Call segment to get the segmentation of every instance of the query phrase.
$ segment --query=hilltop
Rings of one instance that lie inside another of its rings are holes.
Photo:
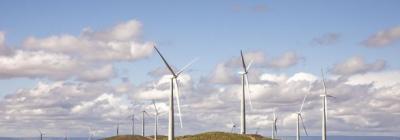
[[[270,138],[266,138],[259,135],[252,134],[244,135],[234,133],[218,132],[205,132],[207,133],[203,133],[194,135],[190,135],[180,136],[175,139],[180,140],[271,140]],[[135,135],[135,136],[128,135],[125,135],[121,136],[115,136],[107,138],[104,139],[107,140],[150,140],[154,138],[151,136],[147,137],[139,136]],[[165,136],[159,136],[157,137],[161,140],[167,140],[167,137]]]

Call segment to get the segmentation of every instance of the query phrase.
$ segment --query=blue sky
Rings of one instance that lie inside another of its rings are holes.
[[[333,64],[355,55],[364,56],[368,60],[382,59],[387,60],[391,68],[399,68],[398,57],[399,47],[389,47],[382,49],[373,49],[361,47],[361,42],[377,31],[395,26],[400,22],[398,4],[398,0],[379,2],[371,0],[365,1],[304,1],[300,2],[276,1],[191,1],[165,1],[161,2],[149,1],[115,1],[111,3],[107,1],[30,1],[25,1],[2,1],[0,17],[0,29],[7,33],[6,41],[10,46],[18,47],[24,39],[30,36],[42,37],[65,34],[79,35],[83,28],[88,27],[99,29],[111,26],[117,23],[131,19],[136,19],[143,23],[143,39],[157,42],[160,47],[169,49],[163,49],[171,62],[178,66],[182,66],[194,57],[200,57],[200,61],[193,67],[201,73],[209,73],[216,63],[237,55],[240,49],[247,51],[259,50],[273,56],[286,51],[295,51],[305,58],[305,63],[283,71],[293,73],[297,71],[318,72],[321,67],[326,68]],[[319,47],[311,43],[313,38],[331,32],[339,34],[341,39],[335,45]],[[136,70],[131,74],[139,81],[146,80],[145,73],[159,65],[158,58],[151,57],[151,64]],[[19,82],[21,80],[2,80],[3,90],[13,86],[6,84],[10,81]],[[149,63],[148,61],[137,62],[137,66]],[[258,6],[262,10],[256,10]]]
[[[337,65],[355,57],[362,57],[366,64],[355,70],[354,74],[382,71],[396,71],[400,70],[399,55],[400,49],[399,36],[392,37],[391,43],[376,47],[367,47],[362,43],[380,32],[394,29],[400,25],[399,7],[400,1],[394,0],[379,1],[375,0],[353,1],[340,0],[336,1],[319,1],[315,0],[297,1],[263,1],[259,0],[251,1],[130,1],[97,1],[93,0],[79,1],[64,1],[42,0],[37,1],[25,0],[2,0],[0,4],[0,31],[5,33],[5,43],[7,47],[18,50],[22,48],[24,42],[28,37],[43,38],[66,35],[80,36],[83,29],[89,27],[97,32],[131,20],[137,20],[142,24],[140,37],[136,38],[142,42],[148,41],[155,42],[170,63],[180,68],[194,58],[201,58],[191,68],[190,74],[201,84],[201,80],[212,74],[218,64],[227,63],[238,56],[241,49],[247,52],[259,52],[264,53],[267,59],[277,58],[286,52],[295,52],[298,60],[292,65],[282,68],[263,67],[263,63],[259,62],[260,72],[269,73],[292,75],[299,72],[303,72],[318,75],[321,68],[328,70],[330,74],[337,76],[349,75],[334,71]],[[105,81],[109,84],[119,84],[121,77],[128,77],[132,83],[137,86],[156,79],[147,74],[158,67],[165,67],[154,53],[139,60],[129,60],[109,63],[114,67],[116,76]],[[0,97],[7,95],[12,95],[19,89],[30,89],[36,87],[38,82],[52,83],[57,80],[40,76],[33,78],[21,76],[0,78]],[[386,63],[385,68],[372,69],[375,60],[382,60]],[[314,41],[323,38],[329,35],[336,36],[330,41],[319,44]],[[61,80],[75,82],[75,80],[66,78]]]

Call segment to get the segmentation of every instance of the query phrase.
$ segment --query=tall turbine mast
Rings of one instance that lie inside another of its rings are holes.
[[[273,112],[273,116],[272,131],[272,139],[274,140],[277,136],[278,131],[277,128],[277,119],[278,119],[275,113],[275,111]]]
[[[300,131],[300,120],[303,127],[305,133],[308,137],[308,135],[304,122],[302,115],[302,110],[305,102],[308,95],[307,93],[303,99],[299,112],[297,114],[297,123],[296,127],[297,125],[296,129],[297,127],[296,131],[297,129],[296,134],[296,140],[300,140],[301,139],[300,134],[301,136]]]
[[[235,123],[231,120],[231,133],[234,133],[236,127],[237,127]]]
[[[154,48],[159,55],[162,59],[164,63],[169,70],[172,76],[171,81],[171,93],[169,99],[169,115],[168,134],[168,140],[173,140],[175,135],[174,126],[174,98],[173,100],[174,94],[174,88],[176,88],[176,90],[177,96],[176,96],[178,108],[178,113],[181,128],[183,128],[183,126],[181,116],[179,96],[179,82],[178,78],[181,73],[197,60],[198,59],[196,59],[192,61],[181,69],[181,70],[176,73],[175,72],[172,68],[167,62],[160,52],[155,45]]]
[[[157,140],[158,130],[158,119],[159,113],[156,105],[155,100],[153,100],[153,104],[155,111],[155,125],[154,136],[154,140]]]
[[[42,132],[41,129],[38,129],[40,136],[40,140],[43,140],[43,136],[46,134]]]
[[[322,140],[327,140],[327,98],[330,97],[334,97],[328,94],[327,95],[327,91],[325,81],[323,69],[321,69],[322,79],[324,89],[324,93],[321,95],[320,95],[322,98],[322,107],[323,105],[322,112]]]
[[[246,134],[246,110],[245,101],[246,87],[248,92],[250,107],[252,110],[253,106],[252,108],[251,96],[249,86],[248,78],[247,73],[248,75],[248,71],[252,63],[252,61],[250,62],[248,66],[246,66],[246,63],[243,54],[242,50],[241,53],[241,58],[243,69],[243,71],[238,73],[241,74],[242,84],[242,88],[241,105],[241,134]]]
[[[142,112],[142,136],[145,137],[145,115],[151,116],[144,110]]]

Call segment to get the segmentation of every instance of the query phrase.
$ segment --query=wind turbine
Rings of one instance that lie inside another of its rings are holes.
[[[172,68],[167,62],[160,52],[155,45],[154,48],[162,59],[166,66],[169,70],[171,73],[173,77],[171,79],[171,86],[170,84],[171,89],[171,93],[169,97],[169,115],[168,134],[168,140],[173,140],[174,138],[175,131],[174,130],[174,98],[173,100],[174,94],[174,87],[176,88],[177,96],[176,95],[177,101],[178,109],[180,124],[181,128],[183,128],[183,124],[182,123],[180,107],[179,94],[179,82],[178,78],[181,73],[198,59],[193,60],[176,73],[175,72]]]
[[[153,100],[153,104],[155,111],[155,125],[154,136],[154,140],[157,140],[158,130],[158,117],[160,113],[159,112],[156,105],[155,100]]]
[[[116,135],[119,136],[119,130],[120,120],[118,119],[116,130]]]
[[[231,120],[231,133],[234,133],[236,127],[237,127],[235,123]]]
[[[145,115],[150,116],[144,109],[142,112],[142,136],[145,137]]]
[[[297,135],[296,140],[300,140],[300,119],[302,124],[302,125],[306,135],[308,136],[308,135],[304,122],[302,115],[302,110],[308,94],[307,93],[303,99],[299,112],[297,114],[297,129],[296,133]]]
[[[40,130],[42,129],[38,129],[40,136],[40,140],[43,140],[43,136],[46,134]]]
[[[252,61],[250,61],[249,65],[246,66],[246,63],[243,54],[242,50],[241,53],[241,62],[242,60],[243,71],[238,73],[241,74],[242,82],[242,90],[241,107],[241,134],[246,134],[246,115],[245,98],[246,88],[247,86],[247,90],[249,98],[250,107],[251,109],[253,108],[252,105],[250,92],[248,78],[248,71],[252,63]]]
[[[327,118],[327,97],[334,97],[332,96],[327,94],[327,91],[325,82],[323,69],[321,69],[322,79],[324,90],[324,94],[320,95],[321,98],[322,96],[322,104],[323,108],[322,115],[322,140],[326,140],[327,138],[327,133],[326,135],[327,130],[326,126]]]
[[[88,140],[89,140],[93,139],[91,138],[94,137],[96,132],[94,129],[93,131],[91,127],[88,127],[89,132],[88,130],[89,134]]]
[[[277,127],[277,120],[278,118],[276,116],[275,111],[273,112],[273,116],[272,131],[272,139],[274,140],[277,135],[278,132]]]
[[[132,114],[129,116],[127,117],[131,119],[132,123],[131,128],[131,133],[133,137],[134,135],[135,131],[134,133],[135,127],[135,120],[138,120],[135,118],[134,111],[134,104],[135,103],[131,102],[132,108]]]

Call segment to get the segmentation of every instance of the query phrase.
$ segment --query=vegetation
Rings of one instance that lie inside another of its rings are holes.
[[[205,133],[204,133],[193,135],[180,136],[175,139],[178,140],[271,140],[270,138],[266,138],[259,135],[252,134],[246,135],[237,134],[233,133],[217,132],[207,132]],[[153,139],[153,136],[146,137],[138,136],[122,135],[124,136],[116,136],[104,139],[107,140],[149,140]],[[157,136],[159,140],[167,140],[167,137],[165,136]]]

